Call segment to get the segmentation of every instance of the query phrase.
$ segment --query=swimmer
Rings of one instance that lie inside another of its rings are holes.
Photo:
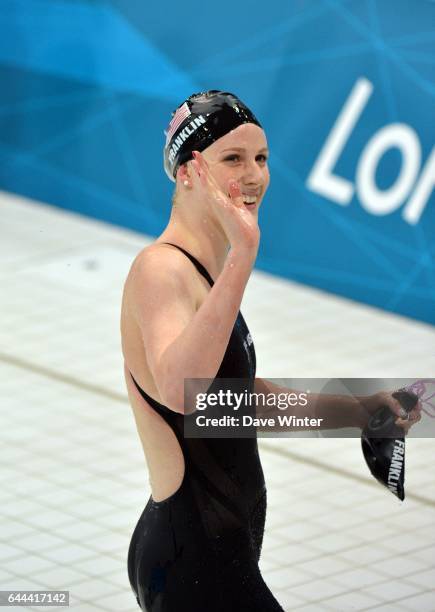
[[[128,576],[139,607],[146,612],[278,612],[284,611],[262,578],[259,567],[266,512],[266,489],[256,438],[184,438],[184,379],[237,378],[247,380],[245,392],[279,393],[283,390],[256,376],[256,357],[251,335],[239,307],[256,258],[260,237],[258,213],[269,184],[268,143],[259,121],[244,103],[232,94],[215,90],[192,95],[177,108],[167,129],[164,150],[164,169],[175,186],[171,216],[165,231],[135,258],[125,282],[121,313],[121,331],[127,389],[148,468],[152,493],[134,530],[128,553]],[[383,399],[399,417],[400,405],[387,393],[382,398],[368,397],[366,404],[349,404],[349,398],[316,398],[316,417],[331,417],[331,426],[365,425]],[[407,429],[410,421],[398,418],[397,423]],[[348,414],[343,424],[338,415]]]

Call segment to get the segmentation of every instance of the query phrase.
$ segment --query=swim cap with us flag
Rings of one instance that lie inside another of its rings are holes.
[[[166,139],[164,150],[164,169],[170,180],[174,182],[179,166],[194,158],[191,153],[195,150],[201,152],[214,142],[240,125],[247,123],[253,123],[262,128],[260,123],[250,109],[238,98],[234,94],[217,90],[211,90],[193,94],[173,112],[171,122],[165,131]]]

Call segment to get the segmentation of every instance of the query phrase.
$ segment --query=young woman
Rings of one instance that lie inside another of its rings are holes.
[[[183,436],[183,424],[193,407],[184,405],[184,379],[240,378],[247,381],[245,390],[277,393],[283,390],[256,377],[256,360],[253,342],[239,308],[256,257],[259,241],[258,212],[269,184],[268,148],[265,134],[254,114],[234,95],[216,90],[192,95],[175,112],[167,131],[164,153],[165,171],[176,184],[171,217],[165,230],[152,245],[142,250],[134,261],[125,284],[121,317],[121,327],[127,389],[148,467],[152,494],[134,530],[128,554],[129,579],[140,608],[149,612],[270,612],[283,610],[263,580],[258,567],[266,512],[266,491],[256,438],[188,438]],[[318,396],[315,405],[305,407],[304,415],[328,416],[330,426],[365,425],[369,414],[385,402],[398,416],[402,408],[390,394],[378,394],[359,402],[343,396]],[[410,423],[399,418],[397,422],[407,429]]]

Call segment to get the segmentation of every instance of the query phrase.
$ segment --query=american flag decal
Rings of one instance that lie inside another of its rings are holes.
[[[187,102],[186,102],[178,108],[173,117],[165,132],[166,136],[166,146],[179,126],[191,113],[189,108]]]

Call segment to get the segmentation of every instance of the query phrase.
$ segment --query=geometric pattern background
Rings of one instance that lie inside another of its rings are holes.
[[[253,109],[265,128],[270,148],[271,187],[260,211],[261,245],[256,265],[260,269],[435,325],[435,152],[434,147],[435,103],[435,3],[421,0],[317,0],[269,0],[267,6],[246,1],[190,5],[168,1],[163,5],[135,0],[92,1],[2,0],[0,8],[0,188],[152,235],[160,234],[168,219],[172,186],[162,170],[163,131],[174,108],[191,93],[212,88],[233,91]]]

